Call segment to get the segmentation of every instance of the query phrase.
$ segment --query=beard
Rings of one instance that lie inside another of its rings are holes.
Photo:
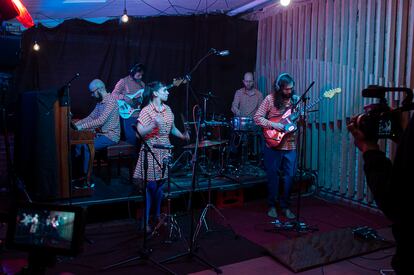
[[[290,99],[292,97],[292,93],[288,94],[282,93],[283,100],[284,99]]]
[[[103,100],[103,96],[102,95],[98,93],[97,97],[95,98],[97,102],[102,102]]]

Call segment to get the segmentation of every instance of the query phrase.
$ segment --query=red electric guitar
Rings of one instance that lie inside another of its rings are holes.
[[[279,146],[283,139],[286,135],[296,131],[297,129],[296,121],[301,113],[310,109],[320,102],[322,99],[327,98],[329,99],[333,97],[337,94],[341,92],[341,88],[331,89],[326,91],[318,98],[304,107],[296,111],[292,111],[292,109],[288,109],[282,116],[278,117],[269,118],[269,121],[284,124],[284,131],[279,131],[275,129],[263,128],[263,133],[266,143],[268,147],[273,148]]]

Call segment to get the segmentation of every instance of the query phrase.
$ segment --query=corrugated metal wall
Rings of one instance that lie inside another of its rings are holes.
[[[374,101],[361,97],[361,90],[370,84],[413,87],[414,81],[413,67],[414,21],[414,0],[315,0],[311,1],[293,1],[289,7],[285,8],[275,5],[247,16],[259,21],[256,77],[260,90],[268,93],[276,76],[283,72],[288,72],[296,79],[296,91],[301,94],[313,80],[317,82],[309,93],[311,99],[316,98],[326,89],[340,87],[343,91],[330,100],[325,100],[316,107],[317,111],[309,114],[307,137],[306,167],[317,170],[319,174],[319,185],[326,191],[362,204],[372,204],[372,197],[367,188],[362,168],[362,159],[346,129],[346,123],[349,118],[363,111],[363,106]],[[403,95],[390,95],[388,99],[391,106],[399,105]],[[383,149],[392,156],[396,146],[390,142],[382,142]]]

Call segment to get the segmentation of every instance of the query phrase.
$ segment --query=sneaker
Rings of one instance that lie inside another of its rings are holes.
[[[273,218],[277,218],[278,216],[277,212],[275,207],[270,207],[267,213],[268,216]]]
[[[285,217],[289,219],[293,219],[296,218],[295,214],[293,212],[292,213],[290,209],[285,209],[284,212]]]

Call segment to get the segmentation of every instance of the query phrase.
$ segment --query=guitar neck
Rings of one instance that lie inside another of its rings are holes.
[[[319,97],[310,103],[308,104],[303,108],[301,108],[301,111],[307,111],[312,108],[320,102],[324,97],[325,96],[321,95]]]

